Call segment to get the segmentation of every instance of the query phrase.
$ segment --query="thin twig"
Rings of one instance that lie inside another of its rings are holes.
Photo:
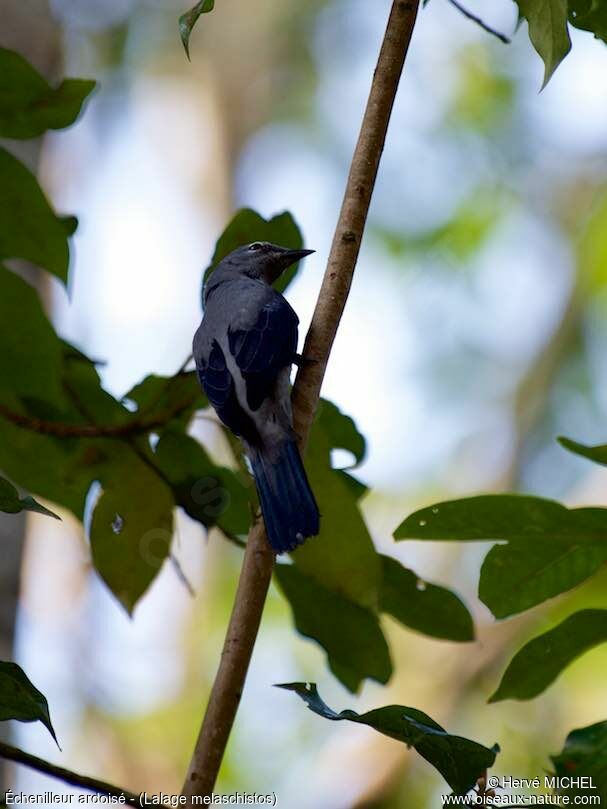
[[[479,25],[484,30],[497,38],[505,44],[510,44],[511,42],[510,38],[488,25],[479,17],[464,7],[456,0],[449,0],[449,2],[467,18]]]
[[[56,765],[13,746],[0,742],[0,757],[23,765],[74,786],[79,787],[101,794],[117,797],[123,796],[130,802],[139,803],[139,796],[119,787],[101,780],[82,775]]]
[[[293,390],[294,425],[303,452],[306,445],[330,351],[349,291],[394,100],[416,17],[419,0],[393,0],[392,6],[351,167],[322,286],[305,344],[304,356],[313,360],[300,365]],[[190,800],[195,796],[211,796],[241,696],[273,569],[274,556],[269,546],[262,521],[257,521],[250,531],[232,614],[224,643],[222,655],[199,736],[193,754],[182,793]]]

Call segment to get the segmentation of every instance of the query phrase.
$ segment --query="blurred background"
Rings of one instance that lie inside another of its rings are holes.
[[[433,641],[386,620],[396,670],[387,688],[368,683],[354,698],[329,674],[321,648],[294,633],[287,603],[273,589],[218,789],[278,793],[279,805],[291,809],[435,807],[446,788],[437,772],[403,746],[366,728],[325,722],[272,683],[312,679],[330,706],[360,710],[393,703],[416,706],[453,731],[502,748],[497,772],[522,777],[541,775],[571,729],[607,718],[607,695],[602,687],[607,648],[601,646],[569,668],[546,693],[530,703],[485,704],[514,650],[541,629],[580,606],[607,606],[605,576],[599,575],[567,597],[498,624],[476,596],[479,569],[488,544],[392,542],[392,531],[410,511],[440,499],[490,491],[520,490],[577,504],[607,505],[607,473],[558,447],[557,434],[597,444],[607,441],[607,49],[589,34],[572,29],[573,50],[540,95],[543,67],[522,29],[507,47],[462,17],[446,0],[432,0],[420,15],[396,105],[352,292],[322,391],[352,417],[368,440],[368,455],[359,475],[371,488],[363,508],[376,544],[426,578],[455,588],[474,612],[479,638],[473,645]],[[224,1],[200,20],[191,40],[192,63],[184,57],[176,26],[184,7],[169,0],[3,0],[1,44],[21,51],[47,76],[93,77],[100,83],[81,120],[71,130],[52,134],[25,155],[59,211],[79,216],[68,294],[51,278],[41,292],[60,332],[104,364],[102,374],[107,389],[121,395],[148,372],[172,373],[185,361],[200,317],[200,281],[219,234],[237,207],[251,206],[267,217],[288,208],[315,252],[287,294],[301,319],[303,336],[314,306],[390,0]],[[64,513],[62,522],[0,515],[10,552],[0,562],[2,582],[12,582],[20,565],[21,587],[2,586],[2,642],[46,696],[63,750],[59,752],[39,725],[12,726],[12,740],[29,751],[136,791],[178,793],[217,664],[240,565],[241,551],[180,514],[175,553],[196,594],[192,597],[168,563],[130,619],[92,572],[82,527]],[[468,7],[507,35],[516,27],[516,6],[509,0],[468,0]],[[30,792],[61,791],[59,784],[22,768],[7,768],[3,785]],[[212,443],[210,427],[202,421],[195,427]]]

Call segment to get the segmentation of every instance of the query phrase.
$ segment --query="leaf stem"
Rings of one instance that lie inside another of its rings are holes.
[[[304,451],[315,412],[328,359],[350,288],[393,105],[418,10],[419,0],[393,0],[392,6],[351,165],[344,196],[322,285],[305,343],[303,355],[314,362],[305,362],[299,367],[293,391],[294,427]],[[267,541],[262,521],[257,521],[250,530],[233,609],[218,669],[182,793],[191,800],[194,796],[211,796],[241,696],[273,570],[274,556]]]
[[[505,44],[510,44],[511,42],[510,38],[485,23],[482,19],[467,9],[458,2],[458,0],[449,0],[450,3],[467,18],[474,22],[484,30],[497,38]]]

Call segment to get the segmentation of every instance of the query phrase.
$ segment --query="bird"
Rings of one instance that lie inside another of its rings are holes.
[[[257,241],[234,249],[219,262],[206,281],[203,291],[203,319],[193,339],[193,354],[200,383],[219,418],[241,441],[254,476],[269,543],[275,554],[293,551],[308,538],[319,534],[319,510],[303,466],[293,425],[290,392],[290,372],[293,363],[301,364],[302,359],[297,353],[299,319],[292,307],[272,285],[287,268],[315,251],[307,249],[291,249],[263,241]]]

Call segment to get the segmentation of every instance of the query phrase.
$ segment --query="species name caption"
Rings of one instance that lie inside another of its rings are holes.
[[[124,795],[86,794],[79,795],[66,793],[57,793],[49,791],[38,793],[15,792],[8,789],[5,795],[5,805],[50,804],[134,805],[142,807],[156,807],[167,806],[174,807],[190,805],[207,806],[243,806],[254,805],[277,806],[278,800],[275,792],[266,794],[253,792],[240,792],[228,794],[217,794],[202,796],[173,795],[165,793],[140,793],[135,800]]]

